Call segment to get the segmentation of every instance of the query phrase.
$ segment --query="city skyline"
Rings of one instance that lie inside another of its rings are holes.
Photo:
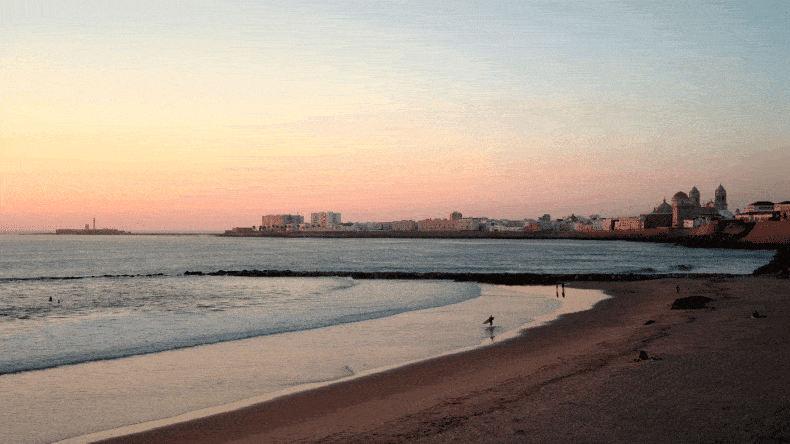
[[[338,211],[346,221],[373,222],[437,218],[458,210],[465,215],[515,220],[575,214],[616,217],[643,214],[678,192],[697,187],[706,202],[723,183],[732,213],[760,199],[776,202],[790,200],[790,35],[787,5],[708,2],[668,2],[631,5],[618,2],[452,2],[296,2],[275,6],[249,1],[118,4],[95,0],[76,3],[55,1],[0,2],[0,231],[78,228],[94,217],[104,226],[131,230],[218,230],[254,224],[264,215]]]

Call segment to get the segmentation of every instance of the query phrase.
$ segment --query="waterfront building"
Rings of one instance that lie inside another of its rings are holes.
[[[427,219],[418,221],[418,231],[465,231],[480,230],[480,223],[472,219]]]
[[[644,217],[621,217],[615,221],[614,226],[614,230],[619,231],[639,231],[645,229],[644,222]]]
[[[779,212],[779,219],[783,221],[790,221],[790,201],[784,201],[775,205],[775,211]]]
[[[448,219],[429,219],[418,221],[417,226],[418,231],[476,231],[481,229],[484,219],[474,218],[463,218],[462,214],[458,212],[453,212]]]
[[[311,213],[311,225],[326,228],[335,226],[341,224],[341,214],[332,212],[320,212],[316,213]]]
[[[262,216],[261,229],[278,230],[289,230],[298,229],[299,226],[304,223],[304,216],[280,214],[281,215],[270,215]]]
[[[486,223],[480,225],[487,228],[487,230],[495,232],[513,232],[524,231],[525,227],[525,221],[497,220],[491,220]]]
[[[610,218],[600,218],[596,217],[596,218],[591,219],[591,223],[595,231],[609,231],[613,230],[614,226],[614,219]]]
[[[672,228],[682,228],[686,226],[685,221],[700,218],[707,220],[732,219],[733,215],[728,211],[727,196],[726,191],[721,184],[715,191],[714,200],[701,205],[700,194],[696,187],[692,188],[688,195],[681,191],[674,195],[671,202],[672,214]],[[655,208],[653,213],[659,214],[663,214],[667,211],[665,199],[664,203]]]
[[[356,229],[360,231],[392,231],[394,226],[392,222],[364,222],[360,223],[355,223],[353,224]]]
[[[543,231],[541,228],[542,224],[541,222],[530,220],[529,220],[525,222],[524,226],[524,230],[528,232],[532,232]]]
[[[403,220],[401,221],[396,221],[392,223],[392,229],[395,231],[418,231],[418,225],[416,221],[410,220]]]
[[[745,211],[735,216],[736,219],[748,222],[753,222],[767,220],[780,220],[782,216],[781,209],[777,209],[775,203],[768,201],[757,201],[747,206]]]

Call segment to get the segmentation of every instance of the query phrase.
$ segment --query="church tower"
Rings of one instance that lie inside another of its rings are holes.
[[[720,183],[715,192],[715,198],[714,205],[717,210],[727,210],[728,208],[727,199],[727,195],[726,191]]]
[[[696,207],[701,207],[700,193],[696,187],[695,185],[691,190],[688,195],[689,200],[690,200],[692,205]]]

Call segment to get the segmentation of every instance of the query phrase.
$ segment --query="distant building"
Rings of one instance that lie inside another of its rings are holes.
[[[342,224],[341,223],[341,214],[332,212],[321,212],[317,213],[311,213],[311,223],[313,226],[324,227],[324,228]]]
[[[728,211],[727,196],[726,191],[721,184],[715,191],[715,199],[702,205],[700,199],[700,194],[696,187],[692,188],[688,195],[681,191],[674,195],[671,202],[672,214],[672,228],[682,228],[686,226],[685,221],[701,218],[707,220],[731,219],[734,216]],[[663,204],[653,210],[655,214],[664,214],[666,211],[666,199]]]
[[[663,203],[658,206],[654,208],[653,212],[650,214],[670,214],[670,216],[673,212],[673,209],[671,205],[666,202],[666,198],[664,198]]]
[[[715,194],[715,200],[713,203],[715,208],[720,211],[728,211],[727,196],[726,191],[720,183],[718,188],[716,189]]]
[[[644,221],[644,229],[663,228],[668,228],[672,226],[673,216],[671,212],[669,213],[653,213],[641,215]]]
[[[542,231],[541,228],[541,223],[536,221],[526,221],[524,225],[524,230],[528,232],[533,232]]]
[[[697,208],[693,205],[691,200],[686,193],[679,191],[672,197],[671,204],[673,210],[672,227],[675,228],[683,228],[685,220],[691,220],[696,216]]]
[[[257,232],[255,227],[234,227],[233,229],[225,231],[225,234],[236,235],[252,235]]]
[[[781,209],[777,210],[776,206],[773,202],[767,201],[757,201],[747,206],[745,211],[735,216],[736,219],[749,222],[753,222],[765,220],[780,220],[782,216]]]
[[[392,229],[395,231],[418,231],[418,225],[416,221],[410,220],[404,220],[402,221],[396,221],[392,223]]]
[[[608,231],[612,228],[605,228],[603,224],[598,223],[598,224],[593,223],[593,220],[589,220],[587,221],[574,223],[574,231],[581,232],[587,232],[585,233],[593,232]]]
[[[464,218],[460,212],[454,212],[450,215],[450,219],[429,219],[418,221],[417,226],[418,231],[467,231],[480,230],[483,220],[474,218]]]
[[[550,214],[545,214],[536,220],[528,220],[524,222],[524,230],[530,232],[535,232],[558,231],[558,223],[552,220]]]
[[[513,232],[524,231],[525,227],[525,221],[499,220],[490,220],[485,224],[481,224],[481,226],[486,227],[487,230],[495,232]]]
[[[363,223],[355,223],[353,224],[357,230],[364,231],[389,231],[393,230],[393,222],[365,222]],[[344,223],[340,225],[345,225]]]
[[[779,212],[779,219],[783,221],[790,221],[790,201],[784,201],[775,205],[775,210]]]
[[[262,216],[261,229],[275,230],[298,229],[299,225],[304,224],[304,216],[296,215],[268,215],[266,216]]]
[[[614,226],[614,230],[619,231],[639,231],[645,229],[644,218],[642,217],[621,217],[615,221]]]

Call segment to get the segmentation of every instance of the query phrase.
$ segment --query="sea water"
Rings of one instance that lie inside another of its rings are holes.
[[[225,276],[184,276],[184,272],[253,269],[339,271],[622,273],[679,271],[747,273],[770,260],[770,252],[688,249],[667,245],[615,242],[494,240],[322,239],[225,238],[210,236],[107,236],[1,235],[0,240],[0,380],[0,422],[4,427],[4,443],[47,442],[180,415],[334,380],[493,341],[561,312],[587,308],[602,295],[568,289],[568,299],[556,299],[553,288],[529,287],[522,289],[442,281],[357,281],[345,278],[252,278]],[[483,319],[494,313],[497,327],[493,332],[481,328]]]

